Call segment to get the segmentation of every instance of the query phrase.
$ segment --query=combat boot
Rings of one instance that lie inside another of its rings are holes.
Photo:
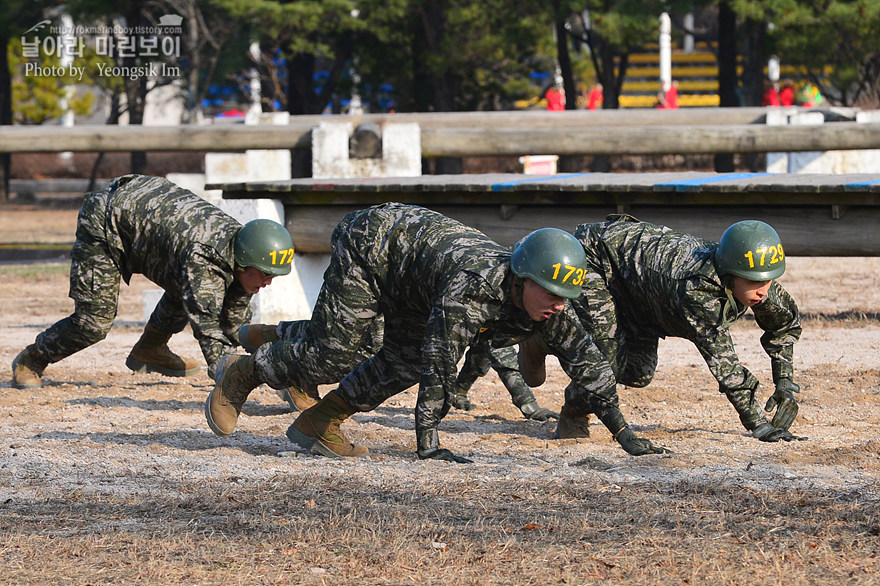
[[[276,390],[276,394],[283,400],[286,401],[292,410],[304,411],[314,406],[320,401],[320,397],[317,385],[306,385],[301,388],[293,386],[286,388]]]
[[[457,409],[468,411],[474,410],[476,406],[470,402],[468,395],[468,390],[460,387],[457,387],[455,392],[452,397],[452,406]]]
[[[12,384],[14,388],[22,389],[41,388],[41,377],[45,369],[49,362],[40,356],[34,344],[31,344],[19,353],[12,362],[13,378]]]
[[[328,457],[336,458],[343,457],[362,457],[369,453],[365,447],[352,444],[345,436],[340,428],[340,424],[346,419],[355,413],[357,409],[350,405],[335,392],[330,392],[315,406],[303,412],[288,429],[286,435],[291,441],[312,452]]]
[[[589,413],[585,414],[579,414],[573,411],[568,405],[564,405],[561,410],[556,432],[555,435],[556,439],[588,438],[590,436],[589,429],[589,421],[590,417]]]
[[[549,349],[540,337],[536,335],[525,340],[519,344],[518,359],[518,364],[523,378],[529,387],[537,387],[542,385],[546,379],[545,357],[549,353]]]
[[[278,325],[254,324],[250,324],[242,326],[238,330],[238,340],[247,353],[253,353],[263,344],[275,342],[280,339],[276,331]]]
[[[205,409],[206,418],[209,426],[214,433],[222,437],[228,437],[234,430],[243,405],[252,390],[261,384],[255,371],[253,355],[224,356],[217,368],[216,385],[206,400]]]
[[[183,377],[192,375],[198,372],[201,367],[199,363],[190,359],[183,358],[171,351],[167,344],[173,334],[161,331],[147,324],[141,337],[132,349],[126,360],[126,366],[133,371],[141,373],[156,372],[171,377]]]

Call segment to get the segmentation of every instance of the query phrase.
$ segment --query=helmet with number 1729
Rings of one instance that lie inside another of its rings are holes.
[[[571,233],[555,228],[543,228],[530,233],[516,244],[510,262],[511,269],[518,277],[531,279],[539,285],[552,293],[561,297],[572,299],[579,297],[587,269],[586,258],[582,245]]]
[[[285,275],[290,273],[294,252],[294,246],[288,230],[280,224],[271,220],[263,219],[249,221],[237,234],[234,240],[233,250],[235,263],[242,267],[254,267],[267,274],[277,276]]]
[[[754,281],[763,281],[776,279],[786,271],[785,254],[778,234],[769,224],[755,220],[744,220],[731,225],[723,234],[714,254],[720,275],[730,274]]]

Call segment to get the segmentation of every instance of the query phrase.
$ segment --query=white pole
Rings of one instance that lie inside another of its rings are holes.
[[[261,92],[261,80],[259,66],[261,59],[261,51],[259,42],[253,39],[249,46],[248,53],[254,65],[248,71],[250,88],[250,106],[245,117],[245,124],[253,125],[258,124],[262,115]]]
[[[777,56],[774,55],[769,58],[768,64],[768,76],[769,80],[773,83],[777,83],[780,78],[780,66],[779,61]]]
[[[659,40],[660,52],[660,78],[661,84],[665,85],[671,83],[671,20],[668,14],[664,12],[660,16],[660,36]]]
[[[684,17],[684,27],[686,30],[683,43],[683,51],[686,53],[693,53],[695,49],[695,41],[692,32],[694,29],[694,16],[693,12],[687,12]]]
[[[72,66],[76,40],[73,35],[74,25],[72,18],[67,13],[61,13],[61,24],[62,32],[59,43],[60,59],[59,64],[62,69],[66,70]],[[75,115],[70,106],[70,102],[74,96],[76,91],[74,85],[69,85],[64,88],[62,97],[59,101],[60,108],[63,112],[60,118],[60,124],[65,127],[73,127],[75,120]],[[63,159],[71,159],[73,155],[72,151],[59,152],[59,157]]]

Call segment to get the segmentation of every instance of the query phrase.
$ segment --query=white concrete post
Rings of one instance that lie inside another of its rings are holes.
[[[664,12],[660,16],[660,34],[659,38],[660,58],[660,81],[662,86],[667,87],[671,82],[671,20],[668,14]]]

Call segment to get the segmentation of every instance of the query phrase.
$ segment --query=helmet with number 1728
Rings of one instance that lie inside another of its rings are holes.
[[[267,274],[277,276],[285,275],[290,273],[294,252],[294,246],[288,230],[280,224],[271,220],[263,219],[249,221],[237,234],[234,240],[233,250],[235,263],[242,267],[254,267]]]
[[[785,254],[778,234],[769,224],[755,220],[745,220],[731,225],[723,234],[715,253],[716,263],[721,275],[729,274],[753,281],[763,281],[776,279],[786,271]]]
[[[587,269],[585,253],[581,244],[571,233],[555,228],[543,228],[530,233],[516,244],[510,262],[511,269],[518,277],[531,279],[539,285],[552,293],[561,297],[572,299],[579,297]]]

